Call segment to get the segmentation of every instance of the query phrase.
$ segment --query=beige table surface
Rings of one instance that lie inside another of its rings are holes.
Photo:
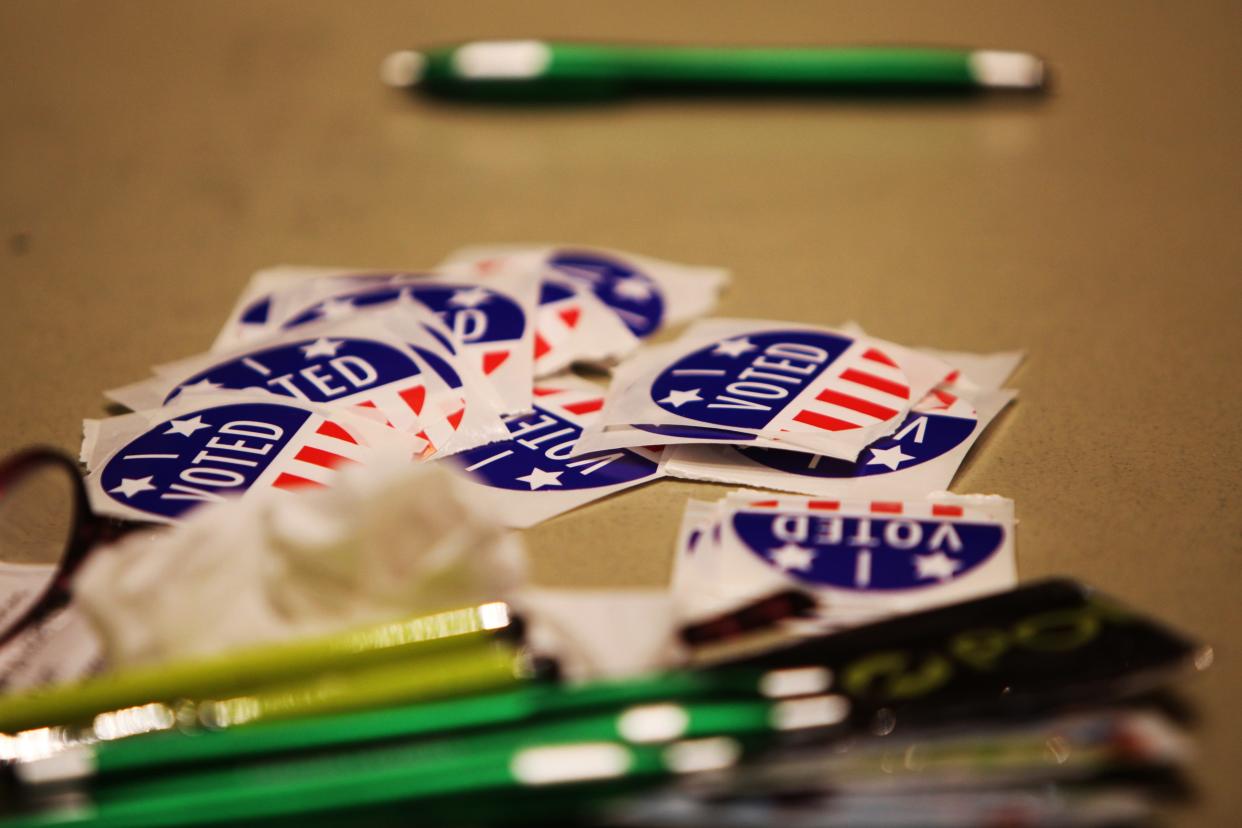
[[[463,243],[556,240],[601,244],[735,270],[720,314],[829,323],[855,318],[877,334],[907,342],[981,351],[1025,347],[1031,356],[1015,378],[1022,400],[991,429],[953,488],[1006,494],[1018,501],[1022,578],[1068,572],[1156,612],[1217,646],[1217,665],[1192,685],[1202,712],[1199,804],[1174,814],[1176,825],[1238,825],[1240,721],[1239,507],[1240,191],[1242,3],[627,2],[623,3],[25,2],[0,3],[0,388],[0,449],[37,441],[77,450],[80,418],[104,413],[100,390],[142,377],[149,364],[205,350],[251,270],[280,262],[417,268]],[[486,110],[415,103],[378,85],[376,63],[391,48],[485,36],[547,36],[762,43],[925,42],[1028,49],[1050,59],[1057,85],[1044,101],[953,103],[643,102],[575,110]],[[552,521],[530,532],[536,578],[547,584],[652,585],[666,579],[673,535],[686,496],[717,496],[724,488],[666,481]]]

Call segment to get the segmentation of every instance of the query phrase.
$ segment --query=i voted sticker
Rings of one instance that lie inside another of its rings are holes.
[[[351,399],[361,394],[404,380],[420,380],[422,371],[418,363],[401,350],[380,342],[352,337],[319,337],[256,350],[248,355],[221,363],[187,378],[172,390],[163,402],[169,402],[187,388],[198,392],[215,390],[257,388],[307,401],[322,403]],[[406,382],[395,394],[409,401],[410,407],[418,414],[426,389],[421,381]],[[358,404],[374,404],[369,398]]]
[[[939,457],[963,443],[973,432],[978,420],[973,407],[946,391],[933,391],[929,398],[907,416],[900,427],[891,435],[882,438],[869,446],[856,463],[829,458],[820,458],[792,452],[739,449],[745,456],[762,464],[787,473],[819,477],[849,478],[883,474],[918,465]]]
[[[1005,530],[997,524],[980,524],[882,515],[852,516],[833,514],[771,514],[741,511],[733,516],[732,530],[753,554],[796,580],[810,586],[865,591],[918,589],[965,576],[1001,551]]]
[[[337,292],[355,289],[369,281],[366,275],[340,278],[341,271],[324,268],[282,267],[261,269],[254,273],[235,305],[212,346],[211,351],[227,351],[271,335],[279,330],[279,323],[291,304],[299,308],[306,303],[298,299],[312,286],[325,283],[334,278]]]
[[[359,310],[390,306],[406,296],[420,302],[441,317],[457,342],[472,344],[492,344],[520,338],[525,330],[526,318],[521,306],[511,299],[493,290],[476,285],[456,284],[403,284],[381,286],[336,296],[314,303],[283,323],[282,327],[291,328],[315,321],[338,318]],[[485,373],[491,373],[509,358],[509,349],[499,346],[484,363]]]
[[[311,340],[301,340],[265,349],[219,364],[192,376],[174,388],[164,400],[165,404],[187,390],[202,392],[256,388],[314,403],[339,403],[376,410],[390,427],[413,433],[428,441],[430,451],[445,443],[459,424],[464,411],[460,406],[447,416],[424,417],[428,396],[428,388],[422,367],[406,352],[389,344],[355,337],[321,337]],[[443,419],[449,428],[436,428]]]
[[[681,358],[661,372],[651,386],[650,397],[655,404],[665,411],[702,422],[734,429],[765,430],[790,403],[815,386],[826,370],[855,343],[851,338],[824,333],[789,330],[761,332],[713,343]],[[885,389],[900,400],[907,399],[908,390],[903,377]],[[881,412],[863,404],[862,398],[856,398],[856,407],[892,417],[898,409],[886,408]],[[795,419],[815,421],[813,413],[800,411]],[[846,420],[837,420],[838,429],[846,427]]]
[[[714,446],[678,446],[666,454],[663,468],[668,475],[687,479],[728,482],[824,496],[847,497],[912,497],[946,489],[968,451],[998,412],[1016,396],[1012,391],[981,392],[975,395],[973,401],[941,388],[933,390],[907,417],[895,432],[872,443],[853,461],[779,449]]]
[[[1011,501],[995,497],[941,496],[931,500],[835,501],[790,497],[765,499],[750,492],[728,496],[723,507],[720,574],[721,584],[740,590],[756,578],[778,573],[793,584],[819,595],[826,612],[855,617],[912,610],[1005,588],[1016,582]]]
[[[743,320],[705,320],[693,326],[682,340],[637,357],[618,371],[600,422],[583,442],[583,449],[622,445],[622,434],[604,435],[608,430],[623,427],[663,437],[682,437],[685,442],[737,442],[743,433],[764,439],[760,444],[854,460],[867,444],[897,428],[913,403],[950,370],[942,362],[878,340],[861,339],[826,329]]]
[[[256,389],[309,402],[364,409],[393,428],[414,434],[428,442],[428,453],[443,451],[450,443],[462,448],[483,444],[504,434],[497,414],[462,388],[461,373],[441,354],[447,354],[421,324],[390,312],[301,327],[280,337],[225,355],[206,355],[163,366],[156,377],[108,392],[109,397],[136,410],[151,408],[188,395],[218,391]],[[468,408],[471,416],[464,433],[461,427]]]
[[[508,412],[528,409],[533,355],[533,326],[530,315],[521,298],[500,289],[499,285],[421,279],[413,281],[395,281],[320,299],[296,312],[282,323],[283,328],[290,329],[316,321],[341,318],[359,311],[398,306],[402,302],[413,301],[438,315],[450,333],[453,345],[470,356],[483,376],[493,380]]]
[[[688,503],[675,558],[672,587],[676,604],[684,617],[714,616],[776,592],[797,589],[816,597],[818,606],[812,628],[846,628],[896,614],[965,599],[1012,586],[1015,582],[1013,502],[996,496],[943,495],[921,500],[834,500],[738,490],[713,504]]]
[[[660,328],[665,316],[665,300],[657,282],[638,268],[611,257],[585,250],[556,250],[547,258],[547,266],[552,272],[588,287],[593,293],[619,316],[635,336],[642,338],[650,336]]]
[[[89,432],[84,452],[91,472],[86,482],[96,509],[104,513],[139,519],[174,521],[199,505],[241,495],[257,489],[293,490],[330,485],[338,469],[375,458],[374,437],[385,430],[342,412],[334,413],[300,401],[279,402],[267,395],[222,395],[193,396],[168,408],[100,421]],[[396,442],[382,444],[396,449]]]
[[[728,280],[728,272],[720,268],[685,265],[620,251],[574,246],[519,245],[470,247],[453,252],[441,266],[445,270],[481,278],[500,273],[529,273],[570,281],[586,290],[624,324],[632,336],[645,339],[666,328],[706,314],[714,307],[719,292]]]
[[[478,493],[511,527],[529,526],[583,504],[660,476],[657,453],[640,449],[628,449],[573,455],[573,448],[587,422],[603,407],[602,390],[590,383],[568,375],[551,384],[535,386],[535,407],[531,413],[507,417],[509,439],[464,452],[449,460],[467,481],[479,487]]]

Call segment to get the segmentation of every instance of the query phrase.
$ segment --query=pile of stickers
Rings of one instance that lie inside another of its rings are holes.
[[[129,519],[174,522],[199,504],[271,489],[290,492],[329,485],[342,467],[399,460],[443,461],[471,486],[472,499],[509,526],[525,527],[623,489],[666,476],[795,492],[810,497],[772,497],[741,493],[713,504],[690,501],[675,561],[673,593],[685,621],[722,611],[774,588],[794,586],[820,596],[822,624],[845,626],[1006,588],[1015,582],[1012,504],[999,498],[926,498],[945,489],[981,431],[1015,394],[1000,388],[1022,358],[1020,352],[979,355],[910,348],[869,336],[853,323],[834,329],[805,324],[701,317],[712,308],[728,274],[717,268],[684,266],[625,253],[550,247],[485,247],[460,250],[429,274],[281,267],[258,272],[208,353],[156,366],[150,378],[106,393],[135,413],[86,424],[83,451],[92,498],[100,511]],[[695,321],[675,341],[640,347],[642,340],[689,319]],[[608,390],[571,372],[575,365],[613,372]]]
[[[87,465],[92,499],[101,512],[128,519],[173,522],[199,504],[272,489],[290,491],[328,485],[341,467],[409,457],[431,462],[445,457],[475,489],[479,502],[514,528],[528,526],[599,497],[660,476],[657,455],[640,447],[576,457],[577,439],[603,406],[603,390],[568,371],[570,365],[612,366],[635,350],[642,338],[709,311],[728,275],[720,269],[682,266],[627,254],[545,248],[473,248],[455,254],[431,275],[284,267],[257,272],[209,353],[156,366],[150,378],[106,393],[134,414],[86,423],[81,459]]]

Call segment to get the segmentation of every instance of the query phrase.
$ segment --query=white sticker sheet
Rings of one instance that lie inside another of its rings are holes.
[[[0,631],[6,628],[34,605],[52,581],[56,569],[55,565],[0,561]]]
[[[106,392],[108,397],[136,411],[159,407],[184,394],[232,390],[257,389],[331,407],[363,408],[378,415],[391,427],[417,435],[428,442],[426,456],[436,456],[482,445],[508,435],[492,403],[478,391],[483,383],[462,381],[461,371],[472,372],[468,362],[461,364],[432,333],[435,320],[417,308],[404,308],[349,316],[338,320],[307,324],[226,352],[214,352],[156,367],[156,377]]]
[[[541,381],[534,387],[535,403],[532,413],[507,417],[509,439],[458,454],[444,461],[470,483],[475,501],[510,527],[525,528],[602,497],[660,478],[658,451],[636,448],[578,454],[573,451],[575,442],[603,405],[603,389],[572,374]]]
[[[719,293],[729,280],[729,272],[723,268],[685,265],[625,252],[584,246],[534,244],[473,246],[454,251],[439,267],[447,272],[467,274],[482,278],[493,273],[518,272],[534,273],[575,283],[590,291],[622,320],[635,337],[643,340],[666,328],[709,313],[715,306]]]
[[[6,644],[0,647],[0,692],[26,689],[49,684],[72,681],[98,671],[102,666],[102,646],[90,626],[83,620],[73,605],[54,611],[37,623],[27,626]],[[17,622],[38,602],[55,578],[57,567],[49,564],[33,564],[0,561],[0,630]],[[0,760],[6,758],[3,754],[3,738],[0,738]]]
[[[425,441],[352,412],[258,391],[182,394],[164,407],[101,420],[85,420],[81,459],[88,468],[86,484],[92,507],[100,513],[131,520],[173,523],[198,505],[261,490],[293,491],[330,485],[343,467],[414,458],[426,449]]]
[[[1013,501],[996,496],[940,494],[923,500],[843,501],[739,491],[714,504],[714,515],[699,502],[689,508],[676,554],[672,589],[684,617],[693,620],[728,610],[780,589],[799,588],[818,598],[820,623],[833,627],[846,627],[1006,589],[1016,584]]]
[[[472,361],[479,374],[492,384],[506,414],[530,409],[530,390],[534,369],[534,339],[540,284],[538,275],[515,272],[498,275],[485,281],[438,275],[285,266],[266,271],[263,283],[285,285],[256,302],[263,309],[265,335],[312,323],[412,303],[430,310],[445,323],[453,349]],[[240,331],[232,319],[217,341],[228,342],[242,336],[253,338],[258,335],[255,325]]]
[[[22,632],[0,650],[0,692],[9,692],[71,682],[99,673],[105,668],[104,646],[86,616],[71,604],[43,619],[41,623]],[[3,755],[4,739],[0,737],[0,759],[10,758]]]
[[[1017,392],[997,390],[1021,359],[1021,353],[978,355],[936,351],[934,355],[954,367],[947,377],[914,407],[896,431],[870,444],[856,461],[760,447],[715,445],[680,446],[667,450],[662,464],[667,475],[686,479],[740,484],[827,497],[854,498],[918,497],[947,488],[968,452],[998,412],[1013,400]]]
[[[952,370],[943,361],[888,342],[798,323],[759,320],[709,319],[694,323],[678,342],[644,351],[618,368],[599,422],[583,438],[580,451],[659,442],[642,438],[635,430],[684,443],[719,443],[763,440],[791,449],[854,461],[869,443],[898,429],[912,406]]]

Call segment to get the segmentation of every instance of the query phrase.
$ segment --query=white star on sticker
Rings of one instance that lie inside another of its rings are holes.
[[[960,562],[950,558],[943,552],[922,556],[918,555],[914,556],[914,561],[917,571],[917,578],[937,578],[942,581],[953,576],[956,571],[961,566]]]
[[[650,298],[653,292],[652,287],[642,279],[630,277],[617,280],[613,284],[611,288],[612,293],[619,297],[639,301],[644,301]]]
[[[145,477],[136,479],[123,478],[120,484],[112,489],[108,490],[111,493],[119,493],[128,499],[135,494],[145,491],[152,491],[157,488],[152,483],[153,476],[150,475]]]
[[[183,436],[189,436],[199,429],[212,427],[203,421],[201,415],[196,415],[195,417],[181,420],[173,420],[168,423],[169,427],[162,434],[177,434]]]
[[[687,402],[702,401],[700,394],[700,389],[690,389],[688,390],[671,390],[668,396],[658,401],[661,403],[666,403],[676,408]]]
[[[448,301],[448,304],[460,307],[473,308],[487,301],[491,298],[490,292],[480,287],[474,287],[467,289],[459,290],[455,291]]]
[[[719,343],[713,350],[711,355],[726,355],[732,357],[736,357],[755,349],[758,347],[751,343],[745,337],[740,339],[728,340]]]
[[[813,550],[790,543],[772,550],[770,554],[773,562],[784,571],[795,570],[807,571],[811,568],[815,555]]]
[[[181,386],[180,392],[200,393],[213,391],[223,388],[221,384],[212,381],[208,379],[203,379],[198,382]]]
[[[903,453],[900,446],[895,446],[888,449],[879,449],[871,448],[871,458],[867,461],[866,465],[870,465],[877,464],[886,466],[889,470],[897,470],[900,464],[905,461],[915,459],[914,456]]]
[[[305,357],[309,359],[315,357],[335,357],[337,352],[343,345],[343,341],[320,338],[312,343],[299,347]]]
[[[335,319],[350,315],[356,311],[355,307],[349,301],[338,299],[331,299],[322,303],[319,308],[320,317],[324,319]]]
[[[563,473],[559,471],[553,472],[548,472],[535,467],[528,475],[516,478],[516,480],[528,483],[531,491],[538,490],[546,486],[562,486],[558,477]]]

